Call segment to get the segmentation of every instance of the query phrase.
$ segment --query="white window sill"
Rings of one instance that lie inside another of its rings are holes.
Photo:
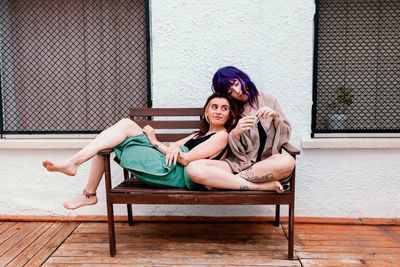
[[[11,149],[80,149],[87,145],[92,139],[84,138],[79,139],[0,139],[0,150]]]
[[[302,140],[302,149],[341,149],[345,148],[352,149],[400,149],[400,138],[316,138],[304,137]],[[0,150],[11,149],[80,149],[87,145],[92,139],[90,138],[83,138],[79,139],[0,139]]]
[[[400,149],[400,138],[319,138],[303,137],[302,140],[302,148],[305,149]]]

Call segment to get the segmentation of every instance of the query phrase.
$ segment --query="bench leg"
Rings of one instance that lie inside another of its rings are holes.
[[[288,250],[288,254],[289,260],[291,260],[293,259],[294,249],[294,203],[290,204],[289,205],[289,235]]]
[[[133,217],[132,210],[132,206],[131,204],[127,204],[128,221],[128,222],[131,227],[133,224]]]
[[[113,205],[109,203],[107,204],[108,222],[109,241],[110,249],[110,253],[111,257],[115,256],[116,252],[115,232],[114,223]]]
[[[127,204],[128,223],[131,227],[133,224],[133,219],[132,210],[132,206],[131,204]],[[128,170],[124,168],[123,167],[124,179],[125,180],[126,180],[130,178],[131,176]]]
[[[116,253],[115,231],[114,224],[113,204],[111,202],[110,195],[110,191],[112,186],[111,181],[110,160],[110,155],[108,154],[109,155],[104,155],[104,173],[105,177],[106,197],[107,206],[108,224],[109,239],[110,251],[110,255],[113,257]]]
[[[275,223],[273,224],[277,227],[279,226],[280,222],[280,206],[278,203],[276,206],[275,219]]]

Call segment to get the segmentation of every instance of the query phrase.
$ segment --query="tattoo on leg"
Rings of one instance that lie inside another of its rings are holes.
[[[240,190],[245,191],[245,190],[249,190],[249,187],[246,185],[240,185]]]
[[[269,173],[265,175],[261,176],[255,176],[253,172],[249,171],[249,169],[246,170],[239,173],[240,177],[248,181],[256,183],[261,183],[270,182],[274,180],[274,177],[272,173]]]

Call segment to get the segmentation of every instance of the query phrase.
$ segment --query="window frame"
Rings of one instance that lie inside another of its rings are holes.
[[[2,89],[3,82],[2,79],[3,70],[2,72],[2,63],[0,66],[0,139],[12,138],[10,139],[42,138],[46,136],[51,139],[60,137],[61,138],[90,138],[95,135],[101,132],[101,130],[97,131],[83,131],[79,130],[67,131],[5,131],[4,126],[3,87]],[[146,60],[146,79],[147,107],[152,107],[151,68],[151,58],[152,54],[151,43],[151,19],[150,4],[150,0],[143,0],[145,5],[145,24]],[[0,62],[1,64],[1,56],[0,58]],[[127,106],[127,111],[129,108]],[[2,51],[0,48],[0,52]],[[128,110],[127,113],[128,116]]]
[[[375,129],[351,130],[347,129],[333,130],[326,129],[326,130],[317,129],[317,101],[318,67],[318,51],[319,17],[320,13],[319,4],[320,0],[315,0],[314,30],[313,62],[312,97],[312,110],[311,133],[311,138],[316,138],[320,137],[329,138],[358,137],[363,138],[377,137],[388,138],[396,138],[400,137],[400,129]]]

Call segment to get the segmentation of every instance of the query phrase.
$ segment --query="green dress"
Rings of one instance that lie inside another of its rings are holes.
[[[193,182],[187,174],[185,167],[178,164],[175,166],[167,167],[165,161],[165,155],[157,150],[153,146],[149,141],[146,135],[144,133],[139,135],[127,138],[120,144],[114,148],[115,154],[116,154],[115,161],[128,170],[138,178],[151,186],[165,188],[186,188],[190,190],[194,190],[203,189],[202,185]],[[182,146],[179,148],[184,152],[189,152],[188,147]]]

